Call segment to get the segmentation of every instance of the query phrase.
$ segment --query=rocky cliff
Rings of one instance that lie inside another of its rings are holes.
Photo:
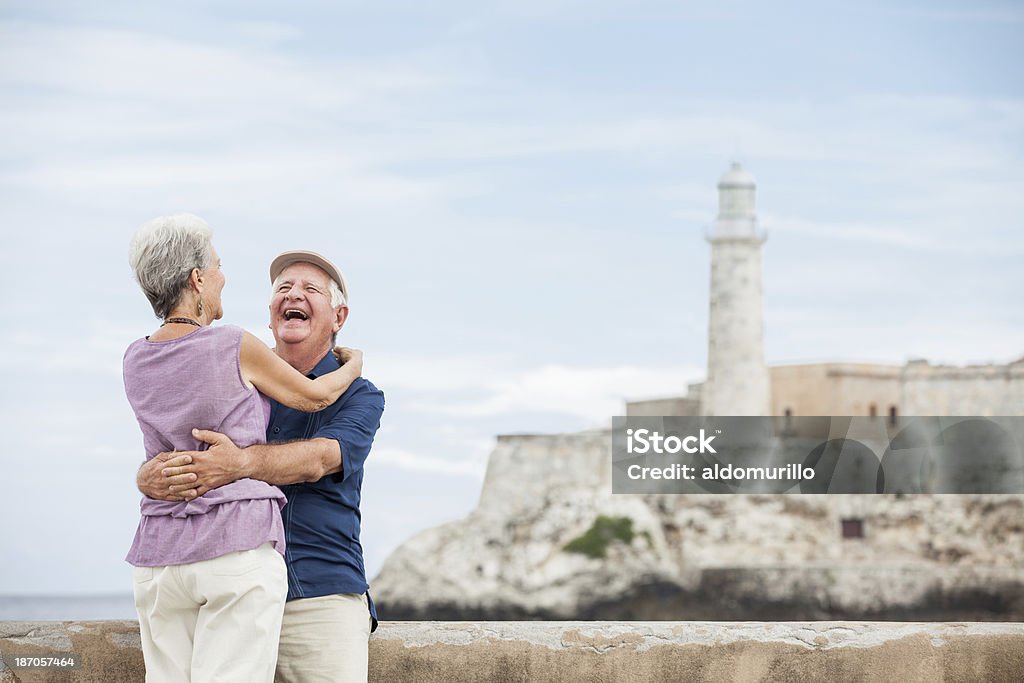
[[[655,496],[611,495],[610,433],[596,432],[500,437],[492,454],[478,506],[466,519],[422,532],[393,552],[371,585],[383,619],[773,619],[1021,620],[1024,616],[1024,495],[926,496],[665,495]]]

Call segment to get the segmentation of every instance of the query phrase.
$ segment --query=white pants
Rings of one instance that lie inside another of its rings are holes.
[[[276,679],[277,683],[366,683],[368,673],[368,641],[371,623],[366,594],[337,594],[322,597],[291,600],[286,605],[281,630]]]
[[[137,567],[134,571],[135,602],[139,617],[147,683],[269,683],[273,680],[283,608],[287,592],[287,577],[283,558],[269,542],[256,549],[230,553],[213,559],[188,564],[157,567]]]

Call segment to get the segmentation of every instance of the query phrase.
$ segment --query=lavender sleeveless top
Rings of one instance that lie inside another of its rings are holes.
[[[225,433],[238,447],[264,443],[270,404],[255,389],[247,387],[241,376],[239,354],[244,330],[233,326],[205,326],[177,339],[162,341],[137,340],[128,347],[122,364],[126,394],[141,427],[147,460],[161,452],[176,450],[205,450],[207,445],[191,437],[193,427]],[[253,479],[242,479],[210,491],[192,501],[170,502],[144,498],[141,503],[141,519],[126,561],[135,566],[160,566],[190,563],[215,558],[230,552],[253,549],[271,541],[283,556],[285,545],[281,511],[286,498],[278,488]]]

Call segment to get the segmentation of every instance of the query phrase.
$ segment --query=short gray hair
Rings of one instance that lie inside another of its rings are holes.
[[[204,220],[192,214],[183,213],[160,217],[143,224],[132,238],[129,251],[129,261],[135,277],[151,304],[157,319],[165,319],[178,304],[187,289],[192,270],[196,268],[203,272],[212,265],[212,230]]]

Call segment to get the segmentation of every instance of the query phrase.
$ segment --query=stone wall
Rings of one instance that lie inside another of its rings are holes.
[[[542,507],[552,495],[576,490],[586,492],[611,490],[611,473],[610,460],[603,461],[610,444],[610,432],[605,429],[575,433],[536,435],[498,435],[496,445],[490,456],[479,500],[475,514],[509,516],[517,509]],[[595,461],[595,455],[603,459]]]
[[[564,682],[661,681],[859,680],[912,682],[963,681],[1017,682],[1024,667],[1024,624],[851,622],[765,623],[755,622],[396,622],[383,624],[369,641],[370,681],[407,681],[447,683],[494,681]],[[83,667],[75,671],[0,669],[0,683],[29,682],[127,683],[144,681],[144,668],[137,623],[128,621],[105,622],[0,622],[0,656],[58,656],[73,652],[83,659]]]
[[[873,404],[879,415],[888,415],[890,406],[897,406],[898,412],[902,415],[901,367],[892,365],[851,363],[813,363],[773,366],[769,368],[771,380],[771,415],[785,415],[788,408],[792,415],[867,416]]]
[[[626,402],[626,416],[630,417],[659,416],[700,416],[700,400],[683,397],[673,397],[675,398],[652,399],[630,402]]]
[[[768,368],[771,389],[769,415],[783,416],[788,409],[793,416],[868,416],[873,406],[878,416],[888,416],[894,406],[898,415],[949,416],[1007,416],[1024,414],[1024,358],[1007,364],[960,366],[932,365],[924,360],[914,360],[903,366],[869,363],[832,362],[773,365]],[[670,397],[626,403],[626,414],[630,416],[689,415],[709,414],[696,398],[705,390],[700,382],[690,385],[687,397]]]
[[[1015,362],[1004,365],[982,365],[962,367],[931,365],[925,361],[909,362],[904,371],[904,401],[907,407],[907,414],[920,415],[967,415],[988,416],[997,415],[1008,416],[1024,414],[1024,357]]]

